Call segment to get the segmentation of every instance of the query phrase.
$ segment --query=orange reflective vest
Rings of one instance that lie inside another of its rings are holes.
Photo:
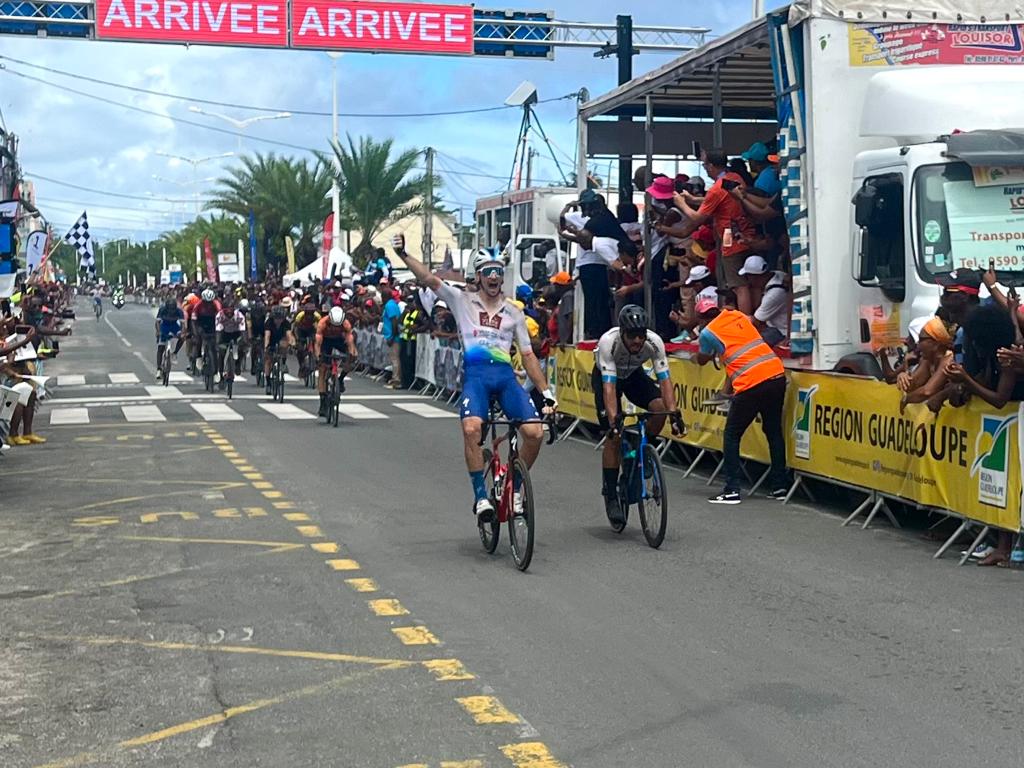
[[[726,367],[726,372],[735,392],[743,392],[767,380],[784,374],[784,368],[781,360],[763,340],[760,334],[747,317],[741,312],[734,310],[722,310],[718,316],[705,327],[719,339],[726,349],[721,358]]]

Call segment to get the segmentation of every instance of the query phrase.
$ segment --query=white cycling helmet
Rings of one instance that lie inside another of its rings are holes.
[[[211,302],[215,300],[215,294],[213,290],[208,288],[202,291],[201,298],[204,302]]]
[[[329,321],[332,325],[339,326],[343,324],[345,320],[345,313],[341,306],[335,306],[330,309],[329,314]]]
[[[484,267],[488,265],[496,265],[504,268],[504,260],[500,255],[486,248],[482,248],[475,251],[473,262],[474,271],[478,272]]]

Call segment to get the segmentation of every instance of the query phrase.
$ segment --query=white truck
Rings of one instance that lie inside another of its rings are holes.
[[[933,313],[938,303],[937,275],[964,268],[986,269],[993,259],[1001,283],[1024,283],[1024,65],[1024,11],[1021,7],[981,0],[864,2],[833,0],[808,0],[774,11],[580,107],[582,155],[608,154],[609,136],[622,136],[622,153],[637,155],[636,131],[628,136],[602,117],[646,114],[645,154],[688,153],[694,141],[738,154],[754,140],[778,141],[783,204],[789,231],[794,290],[789,365],[870,374],[879,372],[873,351],[905,335],[911,318]]]

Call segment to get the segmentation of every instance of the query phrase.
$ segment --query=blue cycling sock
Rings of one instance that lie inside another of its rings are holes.
[[[487,498],[487,492],[484,479],[484,470],[479,470],[481,471],[469,472],[469,473],[476,501]]]

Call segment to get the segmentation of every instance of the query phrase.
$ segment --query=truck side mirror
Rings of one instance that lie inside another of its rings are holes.
[[[862,228],[867,228],[871,225],[873,216],[877,206],[879,196],[877,186],[868,182],[866,182],[857,192],[854,196],[852,202],[855,208],[855,221],[858,226]]]

